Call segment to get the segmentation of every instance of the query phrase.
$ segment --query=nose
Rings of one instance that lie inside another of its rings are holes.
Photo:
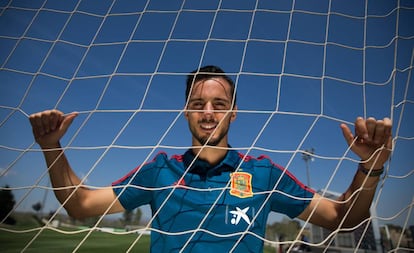
[[[207,102],[204,106],[203,110],[203,114],[207,116],[208,115],[212,116],[214,112],[214,107],[211,102]]]

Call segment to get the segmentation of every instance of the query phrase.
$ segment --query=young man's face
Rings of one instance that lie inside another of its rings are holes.
[[[228,147],[227,136],[230,123],[236,118],[236,105],[232,109],[233,97],[230,85],[225,79],[218,77],[200,81],[195,83],[190,94],[187,109],[185,115],[189,123],[189,127],[193,137],[193,146],[201,146],[206,144],[212,146],[217,146]]]

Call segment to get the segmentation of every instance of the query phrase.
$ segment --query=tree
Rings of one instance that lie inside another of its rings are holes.
[[[98,222],[101,218],[101,216],[94,216],[86,218],[81,221],[85,226],[92,227],[100,225],[98,223]]]
[[[122,220],[125,226],[128,225],[139,225],[142,216],[142,212],[140,208],[137,208],[135,212],[135,214],[133,210],[125,210],[123,214],[123,220]]]
[[[33,203],[32,208],[37,212],[39,212],[41,210],[42,206],[43,205],[39,202],[38,202],[34,204]]]
[[[37,215],[37,218],[40,218],[40,213],[39,213],[42,208],[42,206],[41,202],[38,202],[32,205],[33,211],[34,209]]]
[[[125,210],[123,214],[123,219],[124,225],[128,225],[131,224],[132,219],[133,215],[133,211],[131,210]]]
[[[135,225],[139,225],[140,223],[140,222],[142,215],[142,210],[139,208],[137,208],[136,211],[133,223]]]
[[[292,240],[296,238],[301,228],[301,227],[300,223],[296,220],[292,220],[284,218],[283,218],[281,222],[276,222],[271,225],[270,224],[267,228],[267,234],[268,238],[273,239],[274,239],[276,235],[281,236],[281,235],[287,240]]]
[[[15,203],[14,196],[9,188],[11,188],[7,185],[2,189],[0,191],[0,220],[3,221],[4,219],[4,223],[7,224],[13,225],[16,223],[15,219],[9,216],[9,213],[13,210]]]

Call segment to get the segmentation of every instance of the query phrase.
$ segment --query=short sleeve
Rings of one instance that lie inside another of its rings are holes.
[[[313,197],[315,192],[311,189],[306,186],[302,183],[293,175],[289,171],[285,170],[281,167],[275,166],[272,172],[273,189],[277,183],[276,190],[272,193],[271,200],[271,210],[277,212],[284,214],[290,217],[290,218],[294,218],[300,215],[310,203]]]
[[[151,187],[154,187],[153,183],[154,173],[153,163],[149,163],[135,169],[130,172],[122,178],[112,183],[114,193],[115,193],[123,207],[128,210],[132,210],[142,205],[149,204],[152,198],[152,194]]]

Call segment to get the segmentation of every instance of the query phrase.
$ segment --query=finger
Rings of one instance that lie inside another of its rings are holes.
[[[353,143],[354,139],[354,134],[353,136],[352,132],[349,127],[345,124],[341,124],[340,126],[342,130],[343,135],[345,139],[349,146],[350,145]]]
[[[375,124],[374,129],[375,127],[374,134],[372,140],[375,144],[384,144],[385,137],[385,132],[384,121],[382,120],[378,120]]]
[[[361,142],[364,140],[368,140],[369,137],[367,127],[366,122],[363,117],[358,117],[355,122],[355,134],[357,138],[358,136],[358,141]]]
[[[50,111],[47,111],[43,113],[40,116],[40,118],[42,126],[44,133],[44,134],[48,134],[50,131]]]
[[[51,131],[55,131],[59,126],[63,118],[63,113],[57,110],[52,110],[49,117],[49,121],[50,129]]]
[[[371,117],[366,120],[366,126],[368,137],[366,140],[369,142],[375,141],[374,140],[374,138],[377,126],[377,122],[375,118]],[[380,136],[381,138],[381,133]]]
[[[384,118],[383,121],[384,121],[384,125],[385,141],[386,148],[391,149],[392,149],[392,123],[391,119],[388,118]]]
[[[392,134],[392,123],[391,119],[387,118],[384,118],[383,120],[384,122],[385,132],[387,136],[391,136]]]
[[[45,111],[33,114],[29,117],[30,122],[32,126],[34,135],[39,137],[49,133],[57,128],[62,117],[63,117],[63,113],[57,110],[47,110],[49,111]]]
[[[40,136],[44,135],[43,125],[42,122],[41,117],[41,113],[35,113],[37,114],[32,114],[29,119],[30,119],[30,124],[31,122],[33,132],[35,136]]]
[[[375,130],[372,130],[375,132],[372,140],[374,144],[379,145],[385,144],[387,147],[389,143],[389,139],[391,139],[392,135],[392,123],[390,119],[388,118],[384,118],[383,120],[379,120],[375,122]]]

